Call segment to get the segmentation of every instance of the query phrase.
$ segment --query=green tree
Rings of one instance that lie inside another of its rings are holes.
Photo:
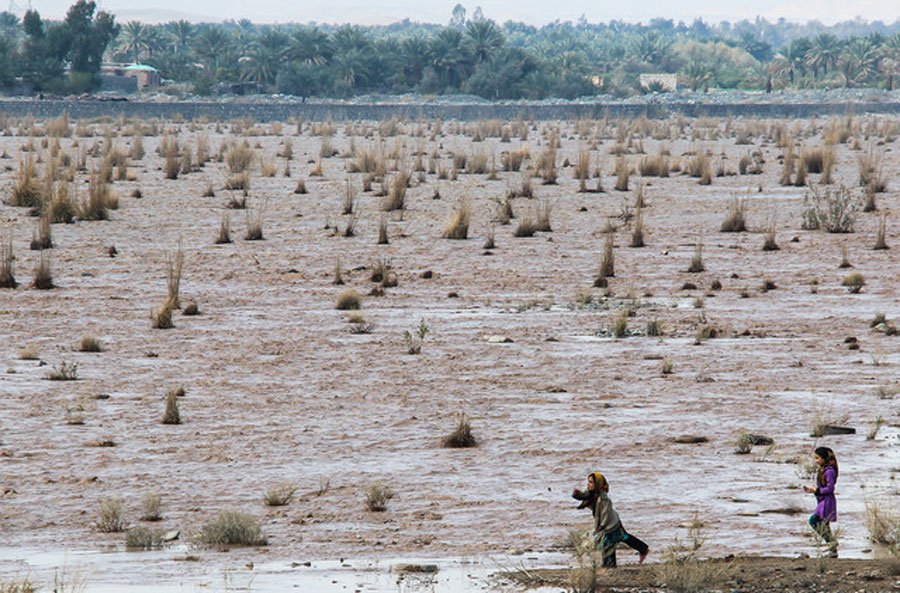
[[[492,20],[471,20],[466,25],[466,32],[476,63],[479,63],[489,59],[492,55],[504,45],[505,39],[502,32]]]
[[[306,64],[321,65],[328,63],[333,54],[333,46],[328,35],[317,28],[302,27],[293,33],[290,40],[287,55],[289,59],[302,62]]]
[[[809,67],[813,69],[814,77],[817,77],[820,69],[823,75],[827,75],[829,68],[834,69],[836,65],[843,44],[836,36],[829,33],[823,33],[818,35],[813,39],[807,52],[806,62]]]
[[[63,26],[67,29],[71,39],[71,47],[69,55],[73,81],[77,86],[84,85],[88,88],[95,86],[99,81],[98,76],[102,62],[102,57],[107,47],[118,35],[120,28],[115,22],[112,15],[103,11],[96,13],[96,3],[92,0],[79,0],[69,8]]]

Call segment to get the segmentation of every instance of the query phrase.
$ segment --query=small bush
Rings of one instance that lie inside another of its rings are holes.
[[[127,527],[127,523],[124,517],[124,504],[121,498],[109,498],[100,502],[98,515],[97,526],[101,532],[110,533],[124,532]]]
[[[341,292],[336,299],[336,310],[357,310],[362,308],[362,298],[354,289],[348,289]]]
[[[734,447],[734,452],[737,454],[749,454],[752,450],[753,444],[753,440],[748,434],[744,433],[739,436],[736,441]]]
[[[130,550],[150,550],[160,548],[164,542],[164,531],[160,529],[153,529],[142,526],[130,529],[126,532],[125,547]]]
[[[40,358],[39,351],[35,346],[31,345],[27,345],[20,350],[19,357],[20,360],[39,360]]]
[[[457,419],[455,430],[444,438],[441,443],[444,448],[463,448],[476,447],[478,444],[477,440],[472,433],[470,422],[465,414],[460,414]]]
[[[886,501],[867,500],[865,504],[866,511],[865,522],[869,535],[869,539],[873,542],[886,545],[895,546],[900,543],[900,514],[892,504]]]
[[[197,540],[200,544],[208,546],[224,546],[233,545],[262,546],[267,545],[267,539],[262,535],[259,521],[251,515],[237,511],[226,511],[220,513],[202,526],[201,530],[197,536]]]
[[[141,515],[140,520],[150,522],[154,522],[162,520],[162,514],[161,510],[162,506],[161,501],[161,495],[156,492],[149,492],[141,499]]]
[[[615,277],[614,233],[610,232],[605,235],[603,254],[602,255],[598,277],[603,278]]]
[[[612,335],[616,338],[622,338],[626,337],[628,328],[627,327],[627,323],[628,315],[626,311],[621,311],[613,320],[611,330]]]
[[[890,249],[886,243],[886,215],[883,215],[879,220],[878,229],[877,227],[875,245],[873,246],[873,250],[885,250]]]
[[[661,367],[661,374],[665,376],[670,375],[674,372],[674,363],[669,359],[667,358],[663,360]]]
[[[289,483],[280,483],[267,489],[263,497],[264,503],[268,506],[284,506],[289,503],[298,489],[296,485]]]
[[[66,361],[62,361],[59,366],[49,371],[46,376],[48,380],[57,381],[72,381],[77,380],[77,373],[78,365],[75,363],[70,363]]]
[[[374,512],[383,512],[387,510],[387,504],[395,495],[392,489],[385,485],[379,482],[374,484],[367,489],[366,494],[366,506],[369,511]]]
[[[184,393],[183,389],[174,388],[167,391],[166,402],[166,406],[162,422],[163,424],[174,425],[181,424],[181,420],[178,402],[179,395],[183,395]]]
[[[422,345],[426,336],[431,331],[423,318],[414,332],[405,331],[403,335],[407,348],[407,354],[414,355],[420,354]]]
[[[232,175],[242,174],[247,172],[253,161],[254,152],[246,142],[242,144],[236,144],[225,154],[225,162],[229,170]]]
[[[802,211],[803,220],[801,225],[804,230],[815,230],[822,228],[831,233],[849,233],[853,232],[856,216],[856,211],[859,207],[858,201],[845,186],[837,188],[826,188],[823,192],[815,187],[811,187],[811,194],[807,193],[804,197]]]
[[[219,227],[219,231],[214,244],[228,244],[232,242],[230,227],[230,220],[227,214],[223,214]]]

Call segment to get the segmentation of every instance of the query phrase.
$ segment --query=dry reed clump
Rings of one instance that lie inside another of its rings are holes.
[[[125,547],[128,550],[153,550],[162,547],[165,541],[165,531],[161,529],[154,529],[143,526],[139,526],[126,530]]]
[[[542,200],[538,205],[536,209],[535,226],[535,230],[539,232],[552,232],[551,219],[551,215],[553,207],[553,203],[548,200]]]
[[[151,327],[154,329],[171,329],[175,327],[173,319],[173,312],[175,308],[171,300],[167,299],[163,304],[151,312]]]
[[[34,208],[40,208],[43,201],[43,191],[38,181],[37,166],[34,157],[29,155],[26,159],[19,161],[18,170],[15,184],[13,188],[11,196],[7,203],[12,206]]]
[[[59,117],[48,121],[45,125],[45,131],[47,135],[52,138],[67,138],[72,136],[72,130],[71,121],[67,112]]]
[[[389,244],[389,238],[388,233],[387,222],[386,218],[383,216],[379,219],[378,232],[377,244],[381,245],[385,245]]]
[[[702,256],[703,246],[702,242],[699,242],[695,247],[695,251],[690,264],[687,270],[690,273],[700,273],[705,271],[705,267]]]
[[[86,334],[81,337],[78,349],[80,352],[91,353],[95,353],[102,352],[104,349],[100,340],[92,334]]]
[[[15,257],[14,253],[11,233],[7,233],[0,241],[0,288],[15,289],[18,285],[14,273],[14,265]]]
[[[776,225],[773,221],[767,224],[764,233],[764,240],[762,250],[768,252],[781,250],[776,241]]]
[[[873,148],[872,148],[858,157],[859,185],[866,189],[867,193],[882,193],[886,191],[887,183],[883,172],[882,155],[876,155]]]
[[[53,186],[49,201],[45,204],[46,210],[45,214],[49,219],[51,223],[63,223],[68,224],[74,222],[77,213],[75,203],[70,199],[68,182],[62,181]]]
[[[793,185],[792,179],[795,167],[795,162],[796,158],[791,148],[787,147],[783,156],[783,164],[781,176],[778,183],[783,186],[788,186]]]
[[[180,244],[174,255],[170,253],[166,252],[166,268],[167,290],[168,299],[176,309],[181,307],[180,298],[180,286],[182,277],[184,260],[184,253]]]
[[[644,233],[643,211],[643,207],[640,203],[635,209],[634,224],[632,231],[630,246],[633,248],[640,248],[645,246]]]
[[[335,307],[338,310],[359,310],[362,306],[362,298],[354,289],[348,289],[341,292],[337,297]]]
[[[697,150],[694,154],[690,156],[684,169],[687,174],[691,177],[700,179],[699,183],[702,185],[710,185],[712,177],[712,166],[708,155],[705,150]]]
[[[599,272],[594,284],[597,287],[605,287],[607,278],[615,276],[614,238],[614,233],[608,232],[605,236],[604,245]]]
[[[246,141],[242,143],[234,144],[225,155],[225,162],[232,177],[247,172],[248,174],[254,158],[254,151]]]
[[[369,511],[374,512],[383,512],[387,510],[387,504],[395,495],[392,489],[379,481],[369,487],[366,492],[366,506]]]
[[[79,219],[87,221],[97,221],[108,220],[109,216],[108,210],[109,210],[114,201],[117,205],[117,197],[114,197],[112,192],[108,183],[102,180],[99,174],[96,171],[90,178],[88,189],[88,196],[80,202],[77,209]]]
[[[644,156],[639,160],[638,168],[640,175],[646,177],[650,176],[655,177],[668,177],[670,170],[669,159],[661,150],[660,153],[654,156]]]
[[[274,485],[268,488],[264,494],[263,499],[266,506],[287,506],[299,488],[294,484],[285,482]]]
[[[215,240],[215,244],[228,244],[232,242],[230,227],[230,219],[227,214],[223,214],[222,218],[220,222],[218,234]]]
[[[166,397],[166,405],[164,414],[162,418],[162,424],[173,425],[178,425],[182,423],[178,402],[178,396],[184,394],[184,390],[180,388],[174,388],[168,390]]]
[[[55,288],[53,281],[49,252],[41,251],[40,256],[34,267],[33,276],[31,287],[40,290],[49,290]]]
[[[46,375],[46,379],[53,381],[74,381],[78,379],[77,374],[78,365],[75,363],[70,363],[64,360],[60,364],[49,371]]]
[[[227,546],[232,545],[255,546],[267,546],[267,539],[262,535],[261,526],[258,520],[251,515],[237,511],[224,511],[203,525],[196,538],[198,543],[208,546]]]
[[[248,171],[243,171],[243,172],[229,176],[226,180],[224,185],[224,189],[229,190],[241,190],[246,195],[250,188],[250,176]]]
[[[825,155],[829,148],[821,147],[815,147],[817,148],[804,149],[801,153],[801,158],[800,158],[802,165],[808,173],[818,174],[823,172],[825,161]]]
[[[262,216],[263,216],[263,212],[261,208],[252,212],[248,211],[247,214],[247,228],[244,239],[248,241],[260,241],[264,240]]]
[[[886,229],[887,215],[885,214],[880,217],[876,233],[876,240],[872,250],[887,250],[889,247],[886,242]]]
[[[471,429],[471,425],[466,414],[459,414],[457,417],[457,423],[455,429],[448,435],[442,439],[441,443],[442,447],[449,448],[468,448],[478,446],[478,442]]]
[[[405,209],[405,204],[406,192],[410,182],[410,173],[402,169],[393,176],[387,196],[382,205],[382,210],[387,212]]]
[[[534,213],[530,209],[525,215],[521,217],[513,233],[514,237],[524,238],[525,237],[533,237],[538,229],[537,221]]]
[[[619,191],[628,191],[629,184],[629,180],[631,173],[631,168],[625,157],[621,156],[617,158],[614,173],[616,176],[616,182],[613,188]]]
[[[720,227],[720,232],[743,232],[747,230],[746,221],[746,206],[744,200],[739,198],[733,198],[730,202],[727,215]]]
[[[468,232],[471,215],[471,203],[467,198],[463,198],[458,204],[452,216],[446,225],[442,236],[446,239],[461,240],[466,240],[468,237]]]
[[[505,152],[501,156],[501,163],[504,171],[509,172],[516,172],[520,171],[522,165],[530,156],[527,146],[524,146],[519,149]]]
[[[121,498],[116,497],[104,499],[100,502],[98,512],[97,527],[101,532],[108,533],[119,533],[125,531],[128,525],[124,515],[124,503]]]

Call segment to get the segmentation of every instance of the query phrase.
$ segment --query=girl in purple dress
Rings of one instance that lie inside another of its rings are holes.
[[[835,493],[835,487],[839,472],[836,458],[833,450],[827,447],[817,447],[814,452],[814,460],[818,468],[815,488],[809,487],[804,487],[805,492],[815,494],[817,502],[815,510],[809,519],[809,524],[828,545],[831,557],[837,557],[837,544],[831,531],[830,523],[837,520],[837,509]]]

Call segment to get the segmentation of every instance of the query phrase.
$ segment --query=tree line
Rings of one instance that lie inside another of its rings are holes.
[[[890,25],[854,20],[828,27],[814,21],[804,25],[761,19],[711,25],[699,19],[690,24],[657,18],[646,24],[622,23],[556,22],[540,27],[510,21],[499,25],[477,10],[469,19],[463,6],[457,5],[447,25],[413,23],[407,20],[384,26],[258,25],[245,20],[196,25],[182,20],[154,26],[131,20],[119,26],[112,15],[97,10],[93,0],[80,0],[70,8],[63,22],[48,22],[32,9],[21,19],[8,12],[0,13],[0,88],[8,88],[21,80],[36,91],[74,92],[97,88],[101,61],[138,62],[156,67],[164,78],[193,93],[208,94],[234,83],[251,83],[254,90],[308,97],[348,97],[374,93],[471,94],[488,99],[572,98],[605,93],[621,96],[662,89],[658,86],[640,87],[640,73],[676,73],[680,84],[696,91],[713,88],[757,90],[850,87],[878,87],[892,90],[900,67],[900,21]]]

